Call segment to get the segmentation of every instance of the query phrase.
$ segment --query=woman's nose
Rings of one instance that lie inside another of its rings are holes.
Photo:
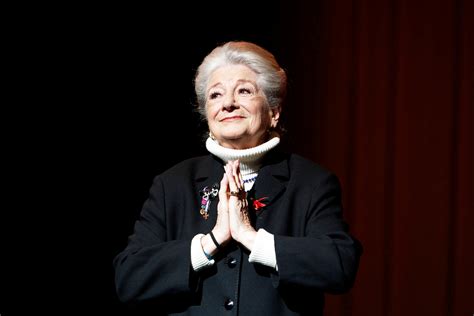
[[[235,98],[233,94],[229,94],[225,96],[222,103],[222,108],[225,110],[231,110],[237,107],[237,104]]]

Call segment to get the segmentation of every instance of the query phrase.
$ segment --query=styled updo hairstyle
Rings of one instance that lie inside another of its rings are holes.
[[[206,91],[210,77],[213,71],[222,66],[229,65],[244,65],[248,67],[258,75],[257,84],[266,97],[270,108],[278,107],[283,105],[283,101],[286,95],[287,83],[287,79],[285,71],[280,67],[275,58],[270,52],[259,46],[250,42],[238,41],[232,41],[217,47],[206,56],[196,72],[195,83],[195,89],[199,112],[206,120],[206,112],[205,108],[206,100]]]

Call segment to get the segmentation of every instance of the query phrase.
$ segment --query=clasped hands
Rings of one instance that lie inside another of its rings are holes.
[[[220,183],[219,196],[219,202],[217,208],[217,217],[216,224],[212,231],[218,243],[223,246],[228,242],[233,239],[243,245],[251,251],[257,233],[251,224],[248,212],[248,204],[244,187],[244,183],[240,171],[240,164],[238,160],[233,161],[229,161],[224,167],[225,172]],[[201,239],[201,244],[205,252],[212,255],[216,252],[217,248],[208,234]]]

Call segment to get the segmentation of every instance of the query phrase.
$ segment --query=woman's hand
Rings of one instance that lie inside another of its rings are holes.
[[[217,208],[217,216],[216,225],[214,226],[213,233],[217,241],[221,244],[225,243],[231,239],[231,236],[229,222],[229,213],[228,198],[227,194],[229,182],[226,174],[224,174],[222,179],[220,183],[219,196],[219,202]]]
[[[239,167],[239,160],[235,161],[229,161],[225,167],[225,173],[220,183],[219,196],[219,202],[217,208],[217,217],[216,224],[212,230],[217,242],[222,246],[231,239],[233,239],[242,244],[248,249],[252,250],[253,244],[257,233],[251,224],[248,212],[248,203]],[[201,244],[205,252],[212,255],[218,250],[208,233],[206,236],[201,239]],[[231,195],[230,192],[239,192],[235,195]]]
[[[226,182],[228,182],[229,196],[227,201],[228,207],[230,233],[233,239],[242,244],[248,249],[252,251],[253,244],[257,233],[251,224],[248,212],[248,202],[247,200],[243,182],[239,167],[239,160],[234,161],[229,161],[225,167],[226,175]],[[237,192],[237,194],[230,194],[232,193]]]
[[[219,202],[217,208],[217,218],[216,223],[212,231],[217,242],[222,246],[226,243],[232,238],[231,236],[229,220],[228,202],[228,198],[227,191],[228,193],[229,182],[225,173],[220,183],[219,196]],[[208,234],[201,239],[201,245],[206,253],[212,255],[217,252],[217,248],[211,238],[209,234]]]

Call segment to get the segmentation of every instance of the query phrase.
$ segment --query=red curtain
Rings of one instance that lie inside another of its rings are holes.
[[[294,143],[300,152],[334,171],[341,179],[344,197],[345,215],[355,236],[361,240],[364,250],[356,285],[348,295],[328,296],[326,311],[329,316],[354,315],[418,315],[440,316],[453,315],[472,315],[474,311],[474,243],[473,131],[474,83],[474,1],[367,0],[363,1],[325,1],[283,7],[285,16],[295,16],[293,26],[287,39],[284,59],[297,60],[290,67],[290,94],[286,111],[289,140]]]

